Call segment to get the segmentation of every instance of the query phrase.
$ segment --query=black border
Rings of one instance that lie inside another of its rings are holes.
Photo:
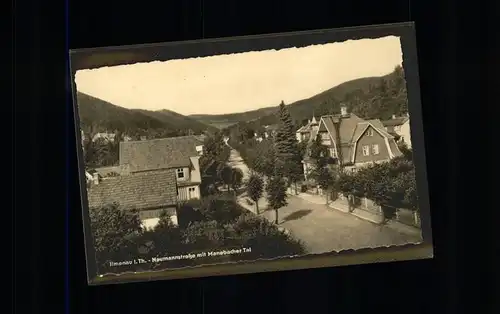
[[[248,263],[212,265],[172,271],[172,276],[162,276],[161,279],[171,279],[258,272],[335,266],[340,265],[359,264],[390,260],[406,260],[433,257],[432,238],[423,128],[420,94],[415,29],[414,22],[402,23],[287,33],[217,39],[127,46],[80,49],[70,51],[72,90],[76,91],[74,77],[77,70],[142,62],[163,61],[174,59],[211,56],[215,55],[305,46],[365,38],[377,38],[391,35],[400,37],[403,54],[403,65],[406,75],[410,113],[412,120],[411,130],[413,143],[421,212],[423,243],[418,245],[410,245],[395,247],[344,251],[340,253],[329,253],[318,255],[310,255],[292,259],[281,259]],[[89,240],[90,230],[88,211],[82,210],[84,225],[86,249],[87,277],[89,284],[128,282],[157,279],[153,271],[150,276],[143,274],[137,276],[121,275],[114,277],[96,278],[95,263],[90,263],[94,258],[94,249]],[[88,208],[81,146],[76,144],[79,163],[80,188],[82,199],[82,208]],[[81,141],[77,108],[73,106],[77,144]],[[76,104],[76,93],[73,91],[73,103]],[[362,261],[353,261],[362,256]]]

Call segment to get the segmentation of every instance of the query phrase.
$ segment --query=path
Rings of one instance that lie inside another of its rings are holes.
[[[288,195],[288,205],[279,209],[279,222],[281,227],[291,232],[294,237],[303,241],[310,252],[315,254],[320,253],[350,249],[372,248],[376,247],[398,245],[421,242],[421,237],[414,235],[402,233],[385,226],[380,226],[349,214],[336,210],[316,201],[304,199],[294,195]],[[229,162],[230,166],[243,170],[245,181],[248,177],[249,169],[242,159],[238,152],[232,149]],[[266,210],[266,201],[264,196],[259,202],[260,215],[274,222],[275,218],[274,211]],[[247,204],[247,198],[244,193],[237,199],[242,206],[255,213],[255,206]]]
[[[240,169],[243,173],[244,175],[243,180],[245,183],[247,179],[248,181],[250,169],[248,167],[244,162],[239,152],[231,148],[230,156],[228,162],[229,166]]]

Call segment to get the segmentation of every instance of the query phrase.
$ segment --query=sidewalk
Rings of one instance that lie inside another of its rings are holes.
[[[349,207],[341,202],[331,201],[327,204],[325,196],[321,195],[317,195],[306,193],[299,193],[298,195],[294,193],[289,193],[289,194],[300,198],[311,203],[316,204],[323,205],[342,212],[350,214],[357,217],[375,224],[380,224],[382,220],[381,215],[374,213],[369,212],[365,210],[359,209],[355,209],[351,212],[349,211]],[[390,228],[401,233],[421,236],[421,229],[400,223],[400,222],[391,220],[384,225]]]

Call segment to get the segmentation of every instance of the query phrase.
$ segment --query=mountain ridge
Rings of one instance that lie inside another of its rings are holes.
[[[167,136],[180,135],[185,135],[189,133],[198,134],[206,132],[213,132],[217,130],[216,128],[209,126],[194,119],[182,115],[166,109],[154,111],[139,109],[127,109],[81,92],[77,92],[77,98],[78,110],[80,121],[80,126],[84,133],[109,132],[118,131],[133,135],[137,134],[140,135],[151,133],[151,130],[156,130],[160,133]]]
[[[392,73],[377,77],[368,77],[360,78],[344,82],[310,97],[296,101],[287,105],[291,113],[292,117],[298,119],[302,118],[302,114],[294,114],[298,107],[310,107],[310,117],[318,110],[322,103],[333,98],[342,99],[347,94],[359,90],[365,91],[369,89],[369,87],[381,79],[389,77]],[[223,126],[221,128],[227,127],[242,122],[246,122],[264,118],[267,116],[274,115],[279,106],[277,105],[237,113],[221,114],[209,115],[211,114],[197,114],[189,115],[187,116],[203,123],[215,126]],[[299,111],[304,111],[304,109]]]

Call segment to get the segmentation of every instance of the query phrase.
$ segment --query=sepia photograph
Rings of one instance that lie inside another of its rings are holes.
[[[80,68],[74,71],[75,112],[82,181],[82,202],[86,227],[87,247],[92,245],[92,255],[87,251],[87,263],[93,263],[98,277],[128,273],[174,272],[181,269],[223,264],[295,258],[358,250],[423,244],[422,219],[429,211],[422,212],[421,191],[427,184],[415,165],[416,154],[423,158],[423,151],[414,151],[415,132],[411,106],[421,106],[410,101],[401,35],[385,35],[373,38],[359,38],[293,47],[148,61]]]

